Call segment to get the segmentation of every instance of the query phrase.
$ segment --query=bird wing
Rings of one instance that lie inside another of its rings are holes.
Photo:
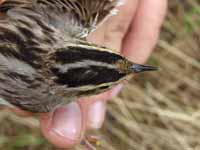
[[[65,33],[72,37],[81,38],[85,37],[91,32],[95,30],[98,24],[99,24],[105,20],[108,16],[113,15],[117,12],[115,8],[123,3],[122,0],[6,0],[0,7],[0,12],[5,12],[13,8],[24,6],[24,5],[29,6],[33,6],[41,13],[42,11],[44,18],[44,20],[58,29],[59,29]]]
[[[88,34],[96,29],[97,25],[101,23],[107,16],[116,14],[116,10],[115,7],[123,2],[120,0],[66,0],[62,2],[58,0],[53,2],[56,5],[60,7],[60,9],[64,9],[63,20],[65,20],[65,24],[63,24],[69,26],[66,28],[67,32],[73,31],[71,32],[72,34],[70,35],[77,37],[86,37]]]

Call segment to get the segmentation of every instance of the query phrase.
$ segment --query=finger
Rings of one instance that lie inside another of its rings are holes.
[[[40,123],[42,132],[47,139],[48,140],[53,144],[59,147],[64,148],[71,147],[76,144],[80,142],[85,131],[86,127],[88,128],[86,129],[95,129],[100,128],[103,122],[105,114],[106,106],[106,100],[114,96],[120,91],[123,86],[122,85],[118,85],[113,89],[101,94],[87,98],[81,98],[78,103],[72,103],[66,106],[63,106],[57,109],[53,112],[48,114],[41,114],[40,119]]]
[[[95,32],[90,33],[88,37],[87,36],[87,40],[98,45],[103,45],[104,41],[104,37],[105,27],[103,23],[102,25],[97,28],[97,30],[95,30]]]
[[[6,0],[0,0],[0,4],[4,2]]]
[[[128,25],[129,26],[132,19],[137,6],[138,0],[126,0],[126,3],[123,5],[117,8],[119,10],[118,14],[109,18],[108,20],[98,27],[96,31],[92,33],[88,36],[88,40],[95,43],[100,45],[104,45],[117,50],[119,51],[121,47],[121,43],[124,35],[128,29]]]
[[[65,106],[62,106],[58,108],[53,112],[48,114],[41,114],[40,121],[41,128],[42,132],[47,139],[48,140],[53,144],[57,146],[57,147],[64,148],[70,147],[80,142],[85,131],[85,121],[84,123],[85,118],[83,113],[82,110],[82,106],[78,103],[76,101]]]
[[[106,110],[106,101],[100,99],[83,98],[79,99],[79,101],[81,103],[83,110],[84,112],[85,110],[86,118],[86,128],[89,129],[97,129],[101,128],[102,124],[103,124]]]
[[[73,103],[69,105],[61,107],[56,110],[52,113],[48,114],[42,114],[41,117],[41,129],[44,135],[50,142],[59,147],[65,148],[66,147],[70,147],[74,145],[80,141],[85,130],[85,126],[88,129],[99,129],[102,125],[104,120],[106,109],[106,100],[109,98],[114,96],[119,91],[121,86],[118,86],[112,90],[109,91],[98,95],[79,99],[79,107],[81,111],[77,110],[77,104]]]
[[[138,4],[138,0],[126,0],[125,4],[119,7],[119,11],[117,15],[115,15],[108,19],[106,23],[105,22],[105,27],[104,44],[106,46],[112,48],[119,51],[121,50],[121,46],[124,36],[127,31],[135,13]]]
[[[87,119],[86,118],[86,123],[87,129],[97,129],[101,128],[102,125],[104,121],[106,110],[106,101],[111,98],[117,95],[120,90],[122,89],[123,85],[121,84],[117,86],[106,92],[102,93],[98,95],[93,96],[85,98],[80,98],[79,101],[82,105],[82,107],[85,112]]]
[[[167,4],[167,0],[156,0],[150,1],[144,0],[140,0],[137,12],[132,24],[130,30],[127,34],[126,38],[124,40],[123,50],[123,54],[131,60],[135,62],[142,63],[147,59],[156,43],[158,38],[161,25],[166,12]]]

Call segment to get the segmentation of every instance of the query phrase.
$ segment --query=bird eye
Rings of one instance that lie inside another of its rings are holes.
[[[101,90],[108,89],[109,87],[110,86],[106,85],[99,88]]]
[[[89,33],[88,29],[85,28],[82,32],[81,35],[81,37],[86,37]]]

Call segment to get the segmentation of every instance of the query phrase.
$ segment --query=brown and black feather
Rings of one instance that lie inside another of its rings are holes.
[[[0,12],[4,15],[0,20],[0,100],[2,99],[13,105],[32,112],[47,112],[52,110],[57,106],[63,103],[69,103],[72,98],[99,93],[111,87],[124,79],[127,73],[122,71],[117,65],[122,60],[126,59],[114,53],[106,52],[106,48],[89,44],[85,41],[80,42],[82,38],[86,36],[112,11],[119,1],[117,0],[29,0],[8,0],[0,6]]]

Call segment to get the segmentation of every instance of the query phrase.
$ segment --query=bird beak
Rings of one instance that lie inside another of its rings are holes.
[[[138,64],[134,64],[131,66],[131,70],[135,73],[139,73],[147,71],[155,71],[159,69],[157,67],[149,66],[142,65]]]

